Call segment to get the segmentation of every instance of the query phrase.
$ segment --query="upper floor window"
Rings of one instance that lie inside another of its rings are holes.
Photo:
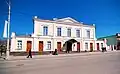
[[[90,30],[86,30],[87,36],[87,38],[90,38]]]
[[[57,36],[61,36],[61,28],[57,28]]]
[[[76,30],[76,37],[80,37],[80,30]]]
[[[17,47],[18,49],[22,49],[22,40],[18,40],[17,43]]]
[[[46,36],[48,35],[48,26],[44,26],[43,29],[43,35]]]
[[[50,50],[51,48],[51,41],[48,41],[47,44],[47,49]]]
[[[71,37],[71,29],[69,27],[67,30],[67,36],[70,37]]]

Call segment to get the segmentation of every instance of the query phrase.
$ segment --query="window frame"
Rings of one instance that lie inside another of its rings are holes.
[[[22,50],[22,40],[17,40],[17,49]]]
[[[48,26],[43,26],[43,36],[48,36]]]
[[[78,28],[76,31],[76,37],[80,37],[80,30]]]
[[[105,47],[104,46],[102,42],[101,44],[101,48]]]
[[[87,29],[86,32],[87,38],[91,39],[90,38],[90,29]]]
[[[89,43],[85,42],[85,50],[88,50],[88,44]]]
[[[51,50],[51,41],[47,41],[47,50]]]
[[[57,27],[57,36],[62,36],[62,28],[61,27]]]
[[[71,28],[68,28],[67,31],[67,37],[71,37]]]

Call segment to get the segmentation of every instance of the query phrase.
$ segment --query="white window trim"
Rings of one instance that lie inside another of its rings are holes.
[[[80,35],[81,33],[80,32],[81,30],[80,29],[76,29],[76,37],[80,38],[81,36]],[[77,30],[79,30],[79,37],[77,34]]]
[[[85,42],[85,50],[88,50],[88,44],[89,43]],[[86,46],[86,44],[87,44],[87,45]]]
[[[47,50],[51,50],[51,41],[47,41]],[[50,47],[50,48],[49,49],[49,47]]]
[[[57,27],[57,36],[59,36],[58,34],[58,28],[61,28],[61,35],[59,35],[62,36],[62,27]]]
[[[48,35],[48,31],[47,31],[47,35],[45,35],[46,33],[45,31],[44,33],[44,27],[47,27],[48,30],[48,27],[49,26],[45,25],[43,27],[43,36],[49,36]]]
[[[72,33],[71,32],[72,32],[72,28],[67,28],[67,37],[70,37],[71,37]],[[68,29],[70,29],[70,35],[70,36],[68,36]]]
[[[22,40],[17,40],[17,50],[22,50],[22,44],[23,46],[22,41]],[[19,43],[19,41],[20,41],[20,42]]]
[[[86,29],[86,38],[90,39],[91,36],[89,35],[89,37],[88,38],[87,31],[91,32],[91,30],[90,29]],[[91,33],[90,34],[91,34]]]

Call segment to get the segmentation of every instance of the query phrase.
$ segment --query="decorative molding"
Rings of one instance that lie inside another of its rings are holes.
[[[33,20],[35,21],[46,22],[53,23],[66,25],[77,26],[90,27],[94,27],[95,29],[95,26],[91,25],[87,25],[80,23],[71,23],[61,22],[50,20],[49,20],[37,19],[39,18]]]

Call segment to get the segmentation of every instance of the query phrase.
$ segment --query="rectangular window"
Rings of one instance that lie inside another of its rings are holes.
[[[18,49],[22,49],[22,40],[18,40],[17,43],[17,47]]]
[[[51,41],[48,41],[47,44],[47,49],[50,50],[51,50]]]
[[[90,38],[90,30],[85,31],[87,32],[87,38]]]
[[[71,28],[67,29],[67,36],[70,37],[71,37],[71,29],[69,29]]]
[[[76,30],[76,37],[80,37],[80,30]]]
[[[48,28],[49,27],[45,26],[43,28],[43,35],[46,36],[48,35]]]
[[[57,36],[61,36],[61,28],[57,28]]]
[[[88,43],[85,43],[85,49],[88,49]]]

